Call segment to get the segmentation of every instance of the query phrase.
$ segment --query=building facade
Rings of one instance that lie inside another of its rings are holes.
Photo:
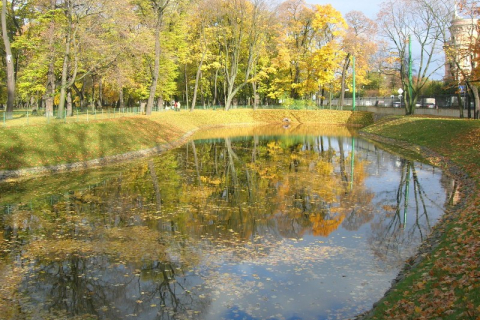
[[[475,60],[478,50],[479,32],[479,23],[478,19],[472,18],[461,18],[456,12],[451,22],[450,31],[451,36],[449,42],[445,47],[446,60],[445,69],[445,80],[455,80],[462,84],[470,75],[475,65]]]

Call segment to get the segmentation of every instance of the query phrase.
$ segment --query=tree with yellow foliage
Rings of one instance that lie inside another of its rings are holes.
[[[283,29],[278,38],[278,55],[273,60],[273,67],[277,69],[277,74],[286,78],[277,80],[276,85],[281,86],[276,90],[278,94],[289,91],[291,97],[298,99],[315,93],[323,86],[333,81],[334,75],[343,57],[339,42],[347,26],[341,14],[330,5],[317,5],[313,7],[309,6],[302,0],[287,0],[280,6],[279,15]]]
[[[356,11],[350,11],[345,17],[349,27],[342,42],[342,47],[346,54],[343,63],[341,75],[341,82],[340,105],[343,105],[343,101],[346,89],[347,83],[346,84],[348,70],[351,66],[351,60],[354,56],[356,60],[355,72],[356,82],[358,85],[367,84],[368,80],[366,78],[367,72],[372,64],[371,60],[377,50],[377,46],[375,41],[376,27],[375,22],[366,17],[362,12]]]

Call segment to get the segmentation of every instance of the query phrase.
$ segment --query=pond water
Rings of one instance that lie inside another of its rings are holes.
[[[387,290],[406,259],[412,255],[444,211],[444,206],[451,196],[453,182],[438,169],[391,154],[343,131],[334,136],[316,132],[297,134],[286,131],[284,135],[257,133],[253,136],[221,135],[217,138],[193,140],[181,147],[153,157],[102,169],[0,184],[2,214],[0,219],[1,233],[0,277],[3,295],[0,308],[4,315],[35,319],[346,319],[369,309]]]

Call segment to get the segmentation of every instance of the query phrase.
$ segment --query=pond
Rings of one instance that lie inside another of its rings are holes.
[[[436,168],[389,153],[343,129],[328,130],[330,134],[314,129],[299,131],[288,127],[251,133],[227,132],[204,134],[178,148],[156,156],[106,168],[0,184],[1,228],[0,280],[2,292],[0,311],[8,317],[33,319],[346,319],[367,310],[382,297],[406,260],[415,253],[452,199],[453,181]]]

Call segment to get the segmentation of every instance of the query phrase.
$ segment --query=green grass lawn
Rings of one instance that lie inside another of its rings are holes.
[[[275,123],[280,124],[286,118],[295,123],[307,123],[362,126],[371,122],[371,114],[359,112],[322,110],[318,111],[260,110],[242,109],[229,111],[217,110],[197,110],[193,112],[184,111],[180,112],[159,112],[149,116],[141,115],[92,121],[63,121],[55,121],[49,124],[30,125],[26,126],[20,123],[1,128],[0,133],[2,137],[0,141],[0,170],[14,170],[26,168],[50,166],[54,165],[81,162],[155,147],[168,145],[190,132],[204,128],[234,125],[254,125]]]

